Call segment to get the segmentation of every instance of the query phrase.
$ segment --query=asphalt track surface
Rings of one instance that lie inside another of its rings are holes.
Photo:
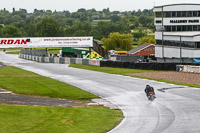
[[[7,55],[0,51],[0,62],[3,62],[8,65],[11,65],[27,70],[65,82],[78,87],[82,89],[93,93],[115,104],[123,111],[124,115],[124,119],[117,127],[110,131],[110,133],[200,133],[200,89],[196,88],[189,87],[170,84],[160,82],[117,75],[78,69],[69,67],[65,64],[48,64],[38,63],[26,60],[20,59],[16,56],[11,55]],[[157,98],[152,102],[148,101],[144,93],[144,88],[146,84],[148,84],[154,87]]]

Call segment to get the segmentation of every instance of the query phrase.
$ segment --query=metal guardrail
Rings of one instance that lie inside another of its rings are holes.
[[[22,49],[20,50],[21,54],[34,56],[47,57],[48,57],[48,53],[47,50],[42,49],[44,50],[32,50],[26,49]]]

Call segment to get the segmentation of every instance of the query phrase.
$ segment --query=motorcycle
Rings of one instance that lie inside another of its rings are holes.
[[[156,98],[155,95],[154,96],[152,92],[149,92],[148,100],[152,101]]]

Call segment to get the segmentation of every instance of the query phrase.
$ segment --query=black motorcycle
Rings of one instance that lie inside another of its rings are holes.
[[[149,92],[148,99],[148,100],[152,101],[156,98],[154,94],[151,92]]]

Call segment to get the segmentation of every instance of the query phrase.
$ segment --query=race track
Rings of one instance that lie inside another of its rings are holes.
[[[46,64],[29,61],[18,58],[18,56],[5,54],[2,52],[0,52],[0,62],[3,62],[8,65],[12,65],[27,70],[65,82],[78,87],[82,89],[93,93],[115,104],[123,111],[124,115],[124,119],[117,127],[113,129],[110,133],[200,133],[200,89],[182,86],[175,85],[164,83],[149,80],[134,78],[130,77],[91,71],[68,67],[68,65],[64,64]],[[146,84],[153,86],[157,97],[155,101],[152,102],[148,101],[145,95],[144,90]]]

